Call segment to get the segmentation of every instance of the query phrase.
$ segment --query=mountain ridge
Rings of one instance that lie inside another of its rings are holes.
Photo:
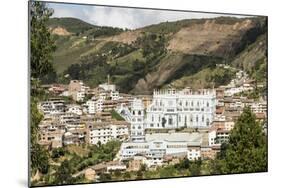
[[[69,74],[69,67],[74,64],[81,64],[83,56],[89,56],[88,61],[89,63],[94,56],[105,56],[104,66],[103,70],[105,74],[110,74],[112,78],[112,82],[118,85],[121,91],[139,94],[147,94],[151,93],[153,88],[160,88],[185,76],[191,76],[204,69],[213,70],[209,68],[215,64],[224,63],[236,65],[243,63],[248,64],[244,61],[252,61],[252,65],[258,60],[252,55],[248,58],[243,58],[251,45],[257,46],[256,42],[258,38],[267,32],[267,17],[240,18],[226,17],[215,18],[183,20],[172,22],[165,22],[148,26],[133,30],[119,30],[115,28],[95,26],[85,29],[77,33],[73,33],[67,36],[56,36],[55,38],[58,48],[54,55],[54,65],[59,74]],[[81,73],[87,79],[89,84],[94,86],[98,83],[91,81],[94,79],[104,81],[86,70],[87,74]],[[261,38],[262,42],[265,46],[260,51],[260,56],[264,57],[263,53],[267,50],[267,46],[265,38]],[[69,32],[67,26],[56,24]],[[62,82],[67,80],[61,79]]]

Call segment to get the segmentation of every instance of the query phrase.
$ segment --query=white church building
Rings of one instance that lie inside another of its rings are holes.
[[[152,104],[148,108],[146,112],[146,119],[145,121],[146,127],[151,129],[156,128],[170,128],[193,127],[209,127],[214,118],[216,106],[216,95],[215,90],[209,90],[205,89],[194,91],[187,89],[179,91],[172,89],[167,90],[158,90],[154,91]]]
[[[188,127],[195,128],[208,128],[214,120],[216,107],[216,95],[215,90],[211,89],[205,89],[194,91],[190,89],[186,89],[179,91],[172,89],[167,90],[155,90],[153,94],[153,98],[151,103],[146,110],[141,99],[135,99],[133,100],[129,109],[123,108],[119,109],[120,114],[131,124],[131,139],[133,142],[144,141],[145,133],[145,129],[172,129]]]

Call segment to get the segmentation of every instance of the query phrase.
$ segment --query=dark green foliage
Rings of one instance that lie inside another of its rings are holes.
[[[52,154],[51,157],[54,158],[58,158],[65,155],[65,152],[63,148],[57,148],[52,150]]]
[[[102,26],[97,28],[87,31],[89,32],[86,32],[88,36],[96,38],[96,37],[105,36],[109,36],[116,35],[124,31],[124,30],[120,28],[117,28],[111,27]]]
[[[81,20],[74,18],[52,18],[47,21],[48,27],[50,27],[54,28],[57,27],[61,27],[65,28],[68,32],[75,33],[79,34],[84,32],[90,29],[92,29],[97,26],[94,26]]]
[[[106,57],[102,56],[94,55],[92,54],[81,58],[81,63],[79,64],[73,64],[66,70],[64,74],[69,74],[70,79],[77,79],[82,80],[89,84],[91,87],[96,86],[101,83],[105,82],[107,78],[107,74],[109,73],[110,68],[109,64],[106,63]]]
[[[202,162],[200,158],[199,160],[196,160],[191,163],[189,167],[189,170],[191,174],[191,176],[197,176],[201,174],[201,166]]]
[[[31,77],[36,78],[41,77],[45,75],[50,72],[53,68],[52,63],[52,53],[55,49],[54,41],[52,39],[46,24],[48,22],[49,18],[52,14],[52,11],[45,6],[47,5],[43,2],[39,2],[33,1],[35,2],[30,2],[30,15],[31,19],[30,24],[30,46],[31,54],[30,58],[31,66]]]
[[[184,169],[188,169],[190,165],[190,163],[189,159],[185,158],[187,159],[184,159],[179,163],[175,165],[175,168],[180,169],[178,170]]]
[[[181,68],[177,69],[177,70],[173,75],[173,77],[172,77],[166,81],[166,84],[170,83],[171,81],[179,79],[184,76],[189,76],[194,74],[198,72],[203,69],[208,68],[214,68],[216,64],[222,62],[223,59],[219,57],[208,56],[194,55],[183,55],[182,60],[181,59],[182,63]]]
[[[70,162],[68,160],[64,160],[66,161],[63,161],[58,169],[55,174],[55,178],[54,183],[57,184],[67,184],[74,183],[71,173],[72,175],[73,171],[74,170],[72,170]]]
[[[47,151],[38,144],[36,143],[35,143],[31,145],[31,165],[32,171],[38,170],[42,173],[44,174],[48,173],[49,168],[49,164],[48,162],[49,156]]]
[[[115,110],[112,110],[111,113],[112,118],[117,120],[120,121],[124,121],[124,118],[118,114]]]
[[[160,34],[150,33],[145,33],[140,37],[138,37],[135,43],[138,47],[142,49],[144,58],[145,57],[150,56],[153,56],[149,58],[152,58],[160,55],[166,51],[165,46],[165,36]]]
[[[40,114],[37,108],[37,102],[32,96],[31,101],[31,146],[30,150],[31,162],[31,167],[33,172],[37,170],[39,170],[41,173],[46,174],[48,171],[49,167],[48,160],[49,156],[47,151],[41,146],[37,143],[38,137],[38,125],[43,117],[42,114]]]
[[[109,174],[102,173],[100,176],[100,181],[103,182],[110,181],[111,179],[111,175]]]
[[[258,60],[255,64],[253,68],[250,70],[249,71],[250,76],[258,82],[265,82],[267,78],[267,65],[266,58],[261,58],[263,59]]]
[[[229,142],[223,149],[222,153],[218,157],[212,164],[212,174],[225,173],[240,173],[259,172],[263,172],[267,171],[267,146],[266,137],[260,125],[256,120],[255,115],[251,112],[250,108],[246,107],[236,123],[234,128],[231,132]]]
[[[231,173],[249,172],[253,172],[266,171],[267,169],[267,157],[266,138],[259,123],[256,120],[255,115],[251,112],[250,108],[245,108],[242,114],[236,123],[234,128],[231,133],[228,148],[226,151],[226,155],[225,159],[226,163],[226,170]]]
[[[218,87],[222,85],[227,85],[235,75],[235,73],[234,72],[227,69],[221,68],[217,68],[219,69],[213,69],[212,75],[211,76],[210,81],[213,82],[215,87]]]

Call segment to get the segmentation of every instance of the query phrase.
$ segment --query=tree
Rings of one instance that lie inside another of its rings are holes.
[[[30,8],[31,23],[30,32],[30,45],[31,55],[30,59],[31,63],[31,78],[39,78],[47,74],[53,70],[52,61],[52,52],[54,52],[55,48],[54,42],[51,37],[50,33],[46,25],[47,22],[52,14],[53,13],[51,9],[47,8],[45,2],[40,2],[32,1]]]
[[[54,43],[52,40],[46,24],[49,18],[52,14],[51,10],[47,8],[45,3],[41,2],[32,1],[30,4],[30,14],[31,18],[30,23],[30,48],[31,52],[30,56],[31,68],[31,79],[32,83],[31,92],[31,125],[30,123],[31,131],[31,168],[34,172],[38,170],[44,174],[48,172],[49,166],[48,160],[49,156],[47,150],[45,149],[37,143],[38,137],[38,125],[43,117],[40,113],[37,108],[37,102],[40,97],[43,97],[39,94],[41,93],[39,88],[40,84],[40,80],[38,80],[54,70],[51,63],[52,59],[52,53],[55,49]]]
[[[62,162],[55,175],[55,183],[58,184],[67,184],[72,183],[73,179],[71,173],[72,175],[72,169],[69,161],[67,160],[66,160]]]
[[[260,172],[267,171],[267,148],[266,137],[260,125],[256,120],[255,115],[251,111],[249,107],[246,107],[236,123],[233,130],[231,132],[229,142],[225,149],[224,153],[219,157],[223,158],[219,161],[220,167],[220,171],[223,173],[239,173]]]
[[[43,117],[40,113],[37,108],[37,102],[32,97],[31,104],[31,149],[31,167],[33,171],[39,170],[41,173],[46,174],[48,171],[49,166],[48,161],[49,155],[48,157],[48,152],[37,143],[38,135],[38,125]]]

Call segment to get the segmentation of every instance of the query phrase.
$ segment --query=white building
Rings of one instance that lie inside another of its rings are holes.
[[[142,155],[146,157],[146,158],[150,160],[149,165],[162,165],[164,155],[179,156],[186,157],[190,160],[200,159],[201,155],[200,148],[202,141],[202,135],[199,133],[155,133],[153,134],[145,134],[145,142],[126,142],[122,143],[121,148],[119,152],[121,161],[122,160],[132,159],[135,155]]]
[[[111,90],[110,95],[111,100],[119,100],[120,99],[119,95],[119,91],[112,91]]]
[[[254,102],[251,104],[250,105],[251,110],[255,113],[266,113],[267,111],[267,104],[264,100],[264,102]]]
[[[84,85],[83,81],[79,80],[71,80],[69,85],[68,88],[68,95],[73,97],[72,98],[76,101],[83,101],[90,88],[89,87]]]
[[[90,145],[91,144],[97,144],[100,142],[101,144],[105,144],[109,141],[115,139],[122,141],[126,140],[128,138],[129,132],[129,125],[127,122],[123,121],[117,121],[115,122],[97,122],[89,123],[88,122],[87,127],[89,131],[89,136],[88,136]]]
[[[58,99],[49,99],[48,101],[44,101],[39,103],[38,105],[38,109],[44,113],[45,114],[56,114],[63,113],[65,110],[65,104],[64,100]]]
[[[106,91],[116,91],[116,86],[114,84],[104,83],[105,84],[100,84],[99,87],[100,88],[104,89]]]
[[[72,113],[65,113],[59,116],[59,122],[62,124],[66,124],[80,122],[80,116],[76,114]]]
[[[145,132],[144,117],[144,106],[141,99],[134,99],[131,105],[131,111],[130,109],[131,114],[130,118],[131,128],[131,137],[132,141],[136,141],[136,142],[140,141],[144,141]]]
[[[169,128],[192,127],[209,127],[212,122],[214,118],[216,106],[216,95],[215,90],[205,90],[193,91],[189,89],[178,91],[170,89],[171,90],[166,90],[154,91],[153,96],[152,104],[148,107],[147,111],[146,122],[146,128]]]
[[[91,114],[95,114],[96,112],[96,101],[92,100],[88,100],[86,103],[88,113]]]
[[[66,112],[70,113],[73,113],[78,115],[82,115],[82,108],[78,105],[71,105],[68,107],[68,111]]]

